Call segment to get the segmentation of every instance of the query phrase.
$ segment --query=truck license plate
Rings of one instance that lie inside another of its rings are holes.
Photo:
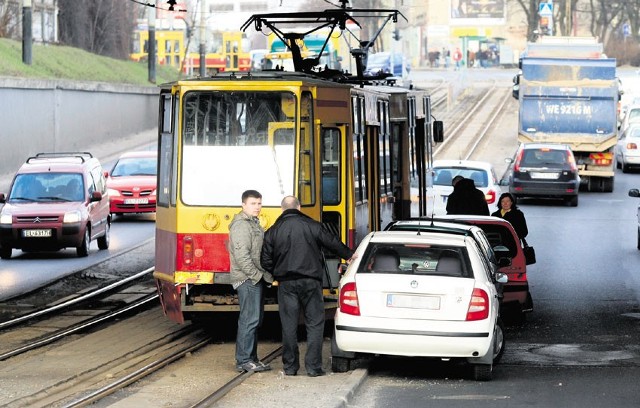
[[[22,231],[23,237],[27,238],[28,237],[37,237],[35,238],[42,237],[51,237],[52,233],[51,229],[28,229]]]

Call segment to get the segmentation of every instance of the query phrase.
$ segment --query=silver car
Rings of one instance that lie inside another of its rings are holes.
[[[620,133],[615,149],[615,159],[617,168],[622,169],[623,173],[627,173],[631,167],[640,167],[640,123],[631,123],[625,130]]]

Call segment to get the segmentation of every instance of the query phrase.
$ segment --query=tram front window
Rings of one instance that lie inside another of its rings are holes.
[[[198,206],[237,206],[242,193],[249,188],[262,192],[264,206],[279,205],[283,195],[294,194],[295,130],[295,96],[288,92],[191,91],[185,94],[182,135],[182,166],[181,197],[184,204]]]

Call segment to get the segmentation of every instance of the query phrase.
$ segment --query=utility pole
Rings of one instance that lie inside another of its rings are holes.
[[[571,36],[572,34],[572,17],[571,0],[565,0],[566,10],[565,8],[566,22],[566,36]]]
[[[32,63],[32,44],[33,40],[32,31],[32,0],[23,0],[22,21],[22,60],[24,64],[31,65]]]
[[[151,5],[148,10],[148,41],[147,45],[148,51],[148,81],[152,83],[156,83],[156,38],[155,34],[156,16],[156,0],[152,0],[150,3]]]
[[[200,58],[199,67],[199,71],[200,77],[204,78],[206,75],[206,33],[205,18],[206,2],[205,0],[201,0],[200,25],[200,35],[199,54]]]

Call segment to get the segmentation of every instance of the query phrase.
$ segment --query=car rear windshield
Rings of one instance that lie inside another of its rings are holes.
[[[568,152],[564,150],[551,149],[543,148],[537,149],[525,149],[521,161],[520,165],[524,167],[564,167],[568,162]]]
[[[463,247],[450,247],[433,245],[421,243],[412,244],[382,243],[371,243],[368,247],[359,266],[358,273],[388,273],[411,275],[434,275],[464,277],[472,277],[467,250]]]
[[[434,185],[451,186],[452,184],[452,180],[454,177],[459,175],[466,178],[473,180],[476,187],[487,187],[489,182],[487,173],[484,169],[455,167],[437,167],[433,169],[435,173],[434,180]]]
[[[66,201],[75,201],[79,202],[84,200],[84,189],[83,175],[80,173],[32,173],[18,174],[15,179],[9,197],[9,201],[13,203],[26,202],[32,201],[39,202]]]
[[[503,246],[509,248],[509,257],[512,258],[517,255],[517,246],[519,243],[515,239],[510,229],[502,225],[486,224],[478,225],[484,232],[492,248],[499,246]]]

